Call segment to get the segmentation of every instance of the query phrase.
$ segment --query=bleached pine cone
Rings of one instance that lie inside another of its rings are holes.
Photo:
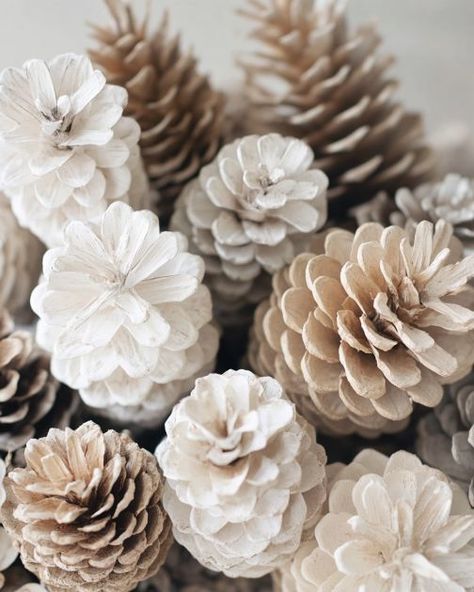
[[[41,269],[41,259],[43,252],[43,248],[40,242],[28,231],[20,227],[11,210],[10,202],[0,193],[0,309],[5,308],[11,313],[21,314],[27,311],[31,292],[38,280]]]
[[[52,352],[52,372],[62,382],[79,390],[81,396],[88,405],[101,408],[130,407],[131,412],[142,412],[147,421],[158,423],[176,401],[189,387],[189,382],[212,365],[218,346],[218,331],[211,325],[212,305],[208,289],[202,283],[204,264],[201,258],[187,253],[187,239],[178,233],[160,231],[158,218],[150,211],[134,211],[126,204],[119,202],[111,204],[97,225],[72,221],[66,228],[64,246],[48,251],[44,260],[44,278],[32,295],[32,307],[40,318],[37,334],[38,342],[47,350]]]
[[[254,52],[243,60],[246,77],[245,88],[251,105],[243,120],[254,134],[272,131],[300,138],[308,143],[315,152],[315,166],[323,170],[330,179],[328,195],[330,212],[344,215],[347,207],[370,199],[381,190],[392,196],[400,186],[413,187],[433,178],[435,158],[426,144],[421,115],[407,111],[396,96],[398,81],[387,72],[394,62],[394,57],[380,50],[381,38],[374,23],[365,24],[354,30],[347,25],[346,0],[248,0],[243,12],[252,26],[251,37],[259,42]]]
[[[259,306],[248,354],[251,366],[259,374],[269,373],[278,379],[309,420],[337,432],[393,431],[403,427],[416,402],[432,408],[438,404],[443,394],[442,384],[455,382],[469,372],[474,360],[474,334],[473,289],[468,282],[474,275],[474,255],[462,259],[460,242],[452,237],[452,227],[442,220],[434,226],[426,221],[418,224],[413,240],[403,228],[392,226],[386,228],[374,223],[364,224],[353,234],[341,229],[332,230],[313,244],[313,252],[300,254],[291,265],[274,276],[272,298]]]
[[[198,380],[192,394],[177,404],[165,425],[167,437],[158,447],[156,453],[166,480],[163,503],[172,521],[175,540],[184,546],[206,567],[232,577],[257,577],[267,574],[292,556],[298,547],[304,531],[314,524],[325,497],[325,450],[316,443],[314,430],[305,420],[296,414],[278,382],[271,378],[259,378],[245,370],[230,370],[221,375],[213,374]]]
[[[169,20],[167,11],[155,31],[147,31],[148,13],[142,21],[135,13],[131,3],[120,0],[105,0],[112,18],[110,24],[93,26],[93,36],[98,42],[98,47],[89,52],[92,59],[104,72],[109,82],[126,88],[130,97],[125,113],[135,118],[141,129],[141,151],[152,186],[158,191],[157,211],[162,221],[170,217],[175,200],[186,183],[197,175],[202,166],[213,159],[221,144],[224,122],[224,96],[212,87],[207,77],[200,73],[196,59],[191,52],[182,50],[179,35],[172,35],[169,29]]]
[[[325,224],[327,213],[326,189],[328,181],[323,172],[312,168],[313,156],[311,149],[301,141],[276,134],[262,136],[247,136],[223,147],[214,161],[202,169],[199,178],[191,182],[180,197],[172,222],[172,228],[181,231],[189,237],[196,251],[204,257],[210,287],[214,295],[217,309],[225,311],[262,298],[259,290],[264,276],[280,269],[305,247],[311,234]]]
[[[436,183],[424,184],[412,191],[405,189],[399,189],[395,197],[396,204],[401,211],[391,215],[392,223],[405,224],[412,228],[422,220],[429,220],[435,222],[442,219],[452,224],[454,233],[462,242],[466,252],[474,253],[474,180],[466,178],[456,174],[449,174],[441,181]]]
[[[18,553],[13,544],[12,540],[4,528],[0,525],[0,589],[3,589],[6,579],[4,572],[10,567],[17,557]],[[0,509],[6,501],[6,494],[4,486],[4,482],[6,471],[6,467],[4,461],[0,458]]]
[[[330,482],[328,498],[328,512],[316,526],[314,539],[302,545],[291,564],[284,567],[281,582],[281,592],[336,592],[340,591],[409,592],[471,592],[474,588],[474,515],[463,492],[442,473],[425,466],[413,455],[403,451],[388,457],[369,449],[360,453],[349,466],[329,466]]]
[[[0,315],[0,454],[14,453],[14,463],[21,463],[24,447],[30,438],[44,436],[51,427],[64,428],[69,426],[77,401],[75,394],[67,387],[61,384],[51,375],[49,356],[34,346],[32,335],[26,331],[16,330],[8,314],[4,310]]]
[[[170,522],[161,505],[162,482],[156,461],[150,453],[142,449],[127,436],[110,430],[104,434],[93,422],[87,422],[74,431],[52,429],[46,438],[29,440],[25,454],[27,468],[10,471],[5,479],[7,499],[1,510],[2,521],[18,548],[24,565],[39,577],[51,592],[127,592],[156,572],[164,561],[172,539]]]
[[[110,202],[118,199],[126,201],[137,207],[148,207],[148,186],[138,148],[139,126],[133,119],[121,116],[127,101],[126,89],[107,84],[104,75],[93,68],[88,57],[65,53],[50,61],[30,60],[20,68],[6,68],[0,76],[0,154],[3,163],[0,182],[21,225],[28,228],[49,246],[61,244],[63,227],[70,220],[98,220]]]
[[[471,372],[466,378],[446,388],[445,394],[442,401],[431,413],[420,420],[418,427],[417,452],[424,462],[442,471],[455,481],[468,493],[470,503],[474,508],[474,376]]]

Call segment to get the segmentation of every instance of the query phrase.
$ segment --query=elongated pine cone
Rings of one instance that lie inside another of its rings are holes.
[[[325,500],[326,480],[325,472],[326,456],[323,448],[316,441],[314,429],[298,414],[276,380],[268,377],[260,378],[245,370],[229,370],[222,375],[212,374],[198,380],[192,393],[175,406],[165,425],[167,438],[160,443],[156,452],[160,466],[166,478],[163,503],[172,520],[174,537],[204,566],[232,577],[259,577],[269,573],[291,557],[299,546],[304,532],[313,526]]]
[[[270,130],[301,138],[313,148],[315,155],[315,166],[323,170],[330,178],[329,203],[331,214],[343,213],[347,206],[368,200],[381,190],[392,194],[401,186],[414,187],[433,176],[433,154],[425,144],[420,114],[407,112],[394,96],[398,83],[386,73],[395,59],[378,51],[381,40],[374,24],[367,24],[354,31],[348,29],[346,18],[346,0],[247,0],[248,7],[242,12],[254,26],[251,36],[261,43],[261,48],[243,61],[247,93],[251,106],[246,121],[253,132],[264,133]]]
[[[461,381],[447,387],[442,401],[430,414],[421,419],[418,425],[417,452],[424,462],[442,471],[459,484],[468,493],[470,503],[474,508],[474,376],[472,373]]]
[[[313,253],[300,254],[289,267],[274,276],[272,297],[257,309],[249,354],[250,364],[257,373],[273,375],[280,381],[305,416],[316,424],[321,423],[333,431],[393,431],[401,428],[412,413],[414,402],[430,407],[438,405],[443,393],[442,384],[454,382],[469,373],[474,357],[474,314],[472,307],[474,289],[467,284],[474,275],[474,256],[461,259],[461,245],[452,235],[452,227],[442,220],[434,226],[426,221],[418,225],[413,239],[400,227],[369,223],[360,227],[355,234],[337,228],[315,242]]]
[[[92,422],[87,422],[76,430],[50,430],[47,437],[28,441],[25,454],[26,467],[11,470],[5,479],[7,499],[1,511],[1,520],[19,550],[24,565],[39,577],[51,592],[127,592],[156,572],[164,561],[172,540],[170,520],[161,506],[162,480],[153,455],[141,448],[126,435],[111,431],[104,433]]]
[[[32,335],[25,331],[15,330],[9,315],[4,310],[0,315],[0,452],[4,455],[9,452],[15,453],[14,460],[21,463],[23,449],[30,438],[45,436],[50,427],[64,428],[68,426],[76,406],[76,396],[69,388],[59,383],[51,374],[49,356],[34,347]]]
[[[205,259],[208,284],[215,297],[214,302],[220,320],[226,324],[229,320],[229,311],[242,308],[244,304],[257,303],[269,289],[269,276],[289,262],[306,247],[312,234],[326,223],[327,211],[326,191],[328,182],[326,175],[313,167],[313,152],[304,142],[277,134],[268,134],[263,136],[253,135],[238,139],[222,148],[213,162],[202,169],[199,178],[189,184],[178,201],[171,227],[184,233],[196,250]]]
[[[109,26],[93,26],[93,36],[98,42],[98,47],[89,52],[92,59],[104,72],[109,82],[126,88],[129,95],[126,113],[136,119],[141,129],[141,151],[152,186],[158,190],[158,213],[163,221],[171,214],[174,201],[185,184],[198,173],[202,166],[213,159],[220,145],[224,128],[224,96],[213,89],[207,77],[199,72],[196,60],[191,53],[182,53],[179,36],[172,36],[169,31],[168,13],[164,15],[156,31],[150,34],[146,30],[147,15],[141,23],[134,13],[131,5],[121,0],[105,0],[113,20]]]

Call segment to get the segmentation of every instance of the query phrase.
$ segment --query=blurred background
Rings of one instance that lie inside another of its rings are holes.
[[[474,132],[474,83],[473,68],[474,46],[474,0],[355,0],[350,1],[350,13],[354,24],[371,18],[376,20],[386,41],[386,47],[398,56],[396,71],[401,81],[400,93],[407,106],[423,112],[430,132],[443,133],[447,125],[466,126],[470,132]],[[86,22],[97,22],[106,18],[106,10],[101,0],[0,0],[0,66],[19,65],[30,57],[49,57],[69,51],[83,52],[90,44]],[[164,8],[170,8],[172,26],[175,31],[181,31],[184,47],[192,47],[201,61],[202,67],[221,88],[232,88],[240,74],[234,66],[235,57],[246,50],[249,43],[246,38],[247,25],[235,12],[246,0],[150,0],[151,6],[150,26],[157,22]],[[138,7],[145,6],[145,0],[131,0]]]

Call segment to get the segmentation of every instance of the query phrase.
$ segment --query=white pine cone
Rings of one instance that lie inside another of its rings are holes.
[[[230,370],[222,375],[213,374],[198,380],[190,396],[178,403],[166,423],[167,438],[158,446],[156,453],[166,481],[163,503],[172,520],[175,539],[184,546],[207,568],[222,572],[231,577],[257,577],[267,574],[292,556],[298,548],[304,531],[314,524],[325,498],[325,450],[316,443],[314,430],[302,417],[298,416],[277,381],[269,377],[260,378],[244,370]]]
[[[11,539],[4,528],[0,525],[0,589],[2,589],[5,583],[5,576],[3,573],[6,569],[10,567],[17,557],[18,553],[14,547]],[[4,480],[6,472],[6,467],[4,461],[0,459],[0,507],[3,506],[6,499],[6,493],[4,487]]]
[[[52,354],[52,372],[58,379],[79,391],[84,401],[93,407],[140,406],[147,408],[149,420],[159,422],[164,407],[168,407],[186,392],[182,383],[206,370],[214,359],[218,345],[217,330],[211,325],[212,305],[208,289],[202,285],[204,266],[202,259],[187,252],[187,240],[177,232],[160,232],[158,217],[148,211],[134,212],[127,204],[116,202],[110,206],[97,225],[71,221],[64,232],[65,246],[49,250],[45,255],[43,280],[32,294],[32,307],[40,318],[37,334],[38,342]],[[153,417],[153,410],[160,416]]]
[[[87,57],[71,54],[63,54],[50,61],[32,60],[25,63],[21,69],[8,68],[0,75],[0,131],[2,167],[1,182],[20,224],[28,228],[49,246],[61,244],[63,227],[70,219],[97,220],[105,210],[109,202],[120,199],[139,207],[148,206],[148,187],[137,144],[141,133],[138,124],[131,118],[121,116],[127,101],[127,92],[123,88],[107,84],[103,74],[95,70]]]
[[[284,592],[334,592],[365,591],[370,592],[465,592],[474,590],[474,515],[463,492],[442,473],[423,465],[416,456],[403,451],[396,453],[389,458],[368,448],[355,457],[354,461],[346,467],[328,466],[328,475],[332,475],[328,497],[329,511],[316,526],[314,539],[302,545],[291,564],[284,568],[280,586]]]
[[[445,220],[453,226],[454,233],[462,242],[465,249],[470,253],[474,252],[474,180],[455,174],[448,174],[441,182],[424,184],[412,191],[405,189],[398,190],[395,197],[396,204],[401,211],[391,215],[392,223],[405,224],[412,228],[420,221],[427,220],[434,222]]]
[[[257,292],[263,275],[273,273],[292,260],[295,255],[303,249],[312,233],[324,225],[327,215],[327,177],[321,170],[311,169],[314,157],[311,149],[302,141],[276,134],[261,136],[247,136],[223,147],[213,162],[202,169],[199,177],[187,186],[179,200],[171,223],[173,228],[181,231],[189,237],[196,251],[204,257],[211,290],[215,293],[215,303],[218,309],[261,299]]]
[[[41,269],[41,257],[43,253],[43,248],[40,242],[28,231],[20,227],[11,210],[10,202],[0,193],[0,308],[5,308],[11,313],[21,313],[26,311],[32,289],[37,283]]]

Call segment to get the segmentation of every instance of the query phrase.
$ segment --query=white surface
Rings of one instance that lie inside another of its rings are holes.
[[[386,46],[398,55],[397,73],[402,81],[400,92],[409,106],[424,111],[430,129],[436,129],[450,121],[464,121],[474,130],[474,83],[473,70],[474,48],[474,0],[351,0],[350,11],[355,23],[372,17],[377,20],[386,39]],[[0,66],[19,65],[29,57],[48,57],[68,51],[82,52],[89,45],[86,21],[96,21],[104,19],[106,12],[102,0],[0,0]],[[238,71],[233,64],[235,55],[249,46],[244,36],[248,25],[235,15],[235,10],[246,0],[152,0],[152,21],[156,22],[165,5],[170,7],[173,27],[181,32],[186,47],[192,46],[202,61],[202,68],[211,74],[217,84],[227,86],[238,79]],[[141,0],[132,0],[140,8],[145,3]]]

